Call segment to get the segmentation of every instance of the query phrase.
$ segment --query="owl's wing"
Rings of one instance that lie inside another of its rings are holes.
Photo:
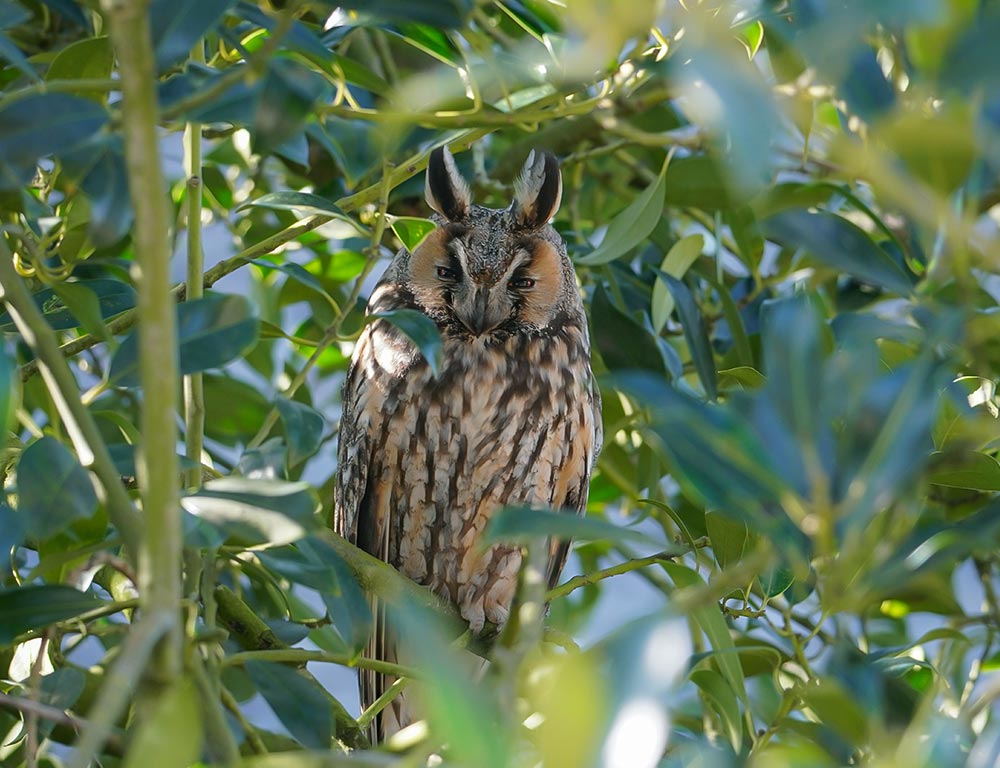
[[[594,468],[603,443],[603,428],[601,414],[601,397],[597,383],[592,376],[589,397],[579,404],[579,410],[569,459],[561,469],[566,479],[560,478],[558,485],[567,489],[564,495],[553,500],[554,508],[567,510],[580,515],[585,514],[591,475]],[[552,541],[547,579],[549,589],[556,586],[567,558],[571,541],[558,539]]]
[[[378,503],[379,494],[375,484],[379,482],[379,457],[383,456],[386,427],[393,415],[398,387],[404,384],[407,371],[418,361],[420,353],[393,325],[381,320],[369,324],[359,337],[343,389],[343,409],[338,450],[338,471],[334,517],[334,529],[361,549],[386,562],[390,562],[389,537],[395,526],[389,505]],[[368,308],[368,314],[415,307],[412,297],[397,279],[402,255],[398,256],[373,293]],[[366,656],[388,662],[396,662],[395,642],[387,626],[384,605],[371,596],[373,627],[365,652]],[[398,697],[370,723],[369,738],[376,743],[408,721],[404,697]],[[393,677],[362,668],[359,678],[362,709],[367,709],[395,681]]]

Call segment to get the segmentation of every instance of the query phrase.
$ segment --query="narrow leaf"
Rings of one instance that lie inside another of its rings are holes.
[[[706,325],[701,311],[686,284],[668,274],[660,272],[660,276],[665,282],[676,304],[682,327],[696,371],[708,397],[713,400],[717,398],[718,392],[715,363]]]
[[[668,157],[656,179],[631,203],[613,218],[609,225],[600,245],[590,254],[577,259],[578,264],[590,266],[606,264],[626,254],[646,239],[652,232],[662,215],[666,186],[666,176],[670,161]]]
[[[662,261],[660,271],[680,280],[701,254],[705,241],[701,234],[692,234],[682,238],[673,245]],[[654,330],[657,334],[661,332],[674,308],[675,302],[665,283],[661,277],[657,277],[652,288],[651,311],[651,319]]]

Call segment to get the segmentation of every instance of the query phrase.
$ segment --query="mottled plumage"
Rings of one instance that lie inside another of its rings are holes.
[[[483,551],[475,545],[492,513],[506,505],[564,509],[580,514],[585,510],[590,473],[601,443],[600,402],[590,369],[590,348],[586,321],[573,269],[561,238],[548,223],[559,206],[561,180],[554,156],[533,152],[515,186],[515,201],[505,210],[472,205],[467,187],[446,148],[431,153],[425,193],[439,226],[411,253],[404,249],[396,255],[368,302],[369,314],[404,308],[417,309],[435,321],[443,338],[444,360],[438,379],[410,340],[386,320],[369,324],[358,341],[344,388],[334,526],[342,535],[455,604],[475,632],[487,622],[502,626],[509,613],[521,557],[517,547],[499,546]],[[412,719],[406,700],[399,698],[377,720],[372,736],[380,740]],[[394,640],[386,633],[382,613],[376,609],[376,628],[367,652],[380,659],[395,660]],[[362,707],[368,707],[391,682],[386,676],[361,672]],[[566,558],[566,544],[553,543],[549,580],[554,583]]]

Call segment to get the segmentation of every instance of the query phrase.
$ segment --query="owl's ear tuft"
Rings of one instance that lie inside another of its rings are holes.
[[[538,228],[552,220],[560,206],[562,191],[561,171],[556,157],[547,151],[532,150],[521,172],[514,183],[514,199],[511,209],[516,222],[521,226],[533,229]]]
[[[471,203],[471,196],[468,184],[459,172],[453,157],[445,145],[433,150],[429,158],[425,183],[425,197],[429,206],[450,221],[456,221],[465,218]]]

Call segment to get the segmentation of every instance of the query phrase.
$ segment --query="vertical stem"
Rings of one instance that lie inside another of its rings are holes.
[[[141,384],[144,396],[140,425],[143,438],[137,472],[140,485],[146,530],[139,561],[139,586],[142,609],[150,614],[179,613],[181,601],[182,534],[179,504],[176,412],[178,408],[178,374],[176,316],[169,275],[170,249],[167,197],[160,161],[157,131],[158,112],[153,54],[146,0],[103,0],[102,4],[117,57],[123,97],[123,127],[130,194],[135,214],[133,236],[136,258],[132,269],[136,280]],[[148,696],[155,696],[157,685],[169,683],[181,670],[181,621],[174,621],[159,643],[146,676]]]
[[[188,301],[200,298],[203,294],[203,281],[204,261],[202,247],[201,215],[202,211],[202,139],[200,123],[190,122],[185,125],[184,138],[184,166],[186,178],[187,216],[187,254],[186,296]],[[203,442],[205,414],[203,376],[200,372],[183,377],[185,427],[185,450],[187,458],[196,464],[185,473],[185,487],[196,488],[201,485],[201,461]],[[199,40],[192,53],[192,60],[201,63],[205,63],[204,42]]]

